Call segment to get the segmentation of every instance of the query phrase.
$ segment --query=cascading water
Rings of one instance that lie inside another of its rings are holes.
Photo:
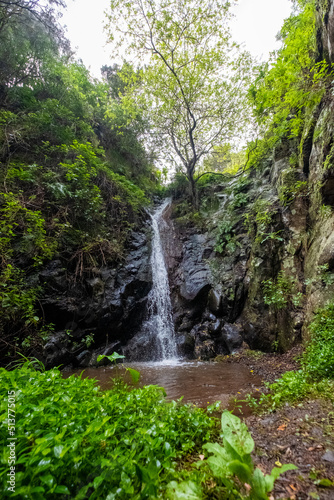
[[[168,275],[162,248],[159,225],[165,223],[162,217],[164,211],[170,203],[169,198],[151,215],[153,232],[152,243],[151,265],[152,269],[152,280],[153,284],[148,299],[148,319],[145,323],[145,329],[155,336],[155,344],[156,352],[152,353],[153,358],[163,361],[172,360],[177,358],[177,349],[173,322]]]

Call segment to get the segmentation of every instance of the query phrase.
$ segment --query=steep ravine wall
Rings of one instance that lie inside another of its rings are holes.
[[[230,353],[246,345],[253,349],[271,350],[275,349],[286,350],[307,335],[307,326],[317,308],[334,299],[334,287],[331,278],[334,267],[334,150],[333,146],[334,114],[334,96],[329,92],[315,109],[310,111],[301,140],[284,140],[267,157],[260,168],[227,183],[216,185],[209,194],[215,207],[200,224],[194,223],[190,217],[179,217],[178,199],[163,213],[166,224],[161,227],[161,236],[169,273],[175,328],[180,354],[190,358],[211,359],[220,354]],[[45,351],[49,365],[62,363],[83,366],[93,363],[98,353],[108,353],[129,346],[125,351],[131,358],[131,346],[139,343],[132,340],[145,317],[147,297],[152,285],[150,265],[150,227],[148,222],[143,232],[133,233],[126,261],[114,269],[96,269],[95,274],[84,283],[85,290],[74,287],[71,294],[65,288],[64,270],[54,261],[41,277],[47,284],[43,307],[49,319],[60,322],[63,329],[70,329],[78,341],[88,333],[95,333],[97,350],[81,347],[75,355],[67,345],[66,334],[62,331],[47,344]],[[288,284],[284,307],[265,303],[264,281],[271,280],[275,285],[280,274]],[[220,224],[229,228],[227,240],[217,249]],[[264,229],[261,225],[261,218],[269,212],[270,221]],[[295,189],[299,182],[302,190]]]
[[[217,209],[210,217],[205,231],[177,216],[177,201],[169,223],[169,236],[175,243],[173,247],[174,256],[168,258],[176,329],[183,354],[206,359],[238,349],[244,341],[250,348],[268,350],[286,350],[307,335],[307,325],[318,308],[333,299],[332,272],[334,268],[334,216],[332,210],[334,203],[334,165],[330,166],[334,119],[334,98],[327,95],[314,113],[317,117],[313,126],[312,138],[308,156],[298,141],[283,141],[265,161],[262,167],[241,179],[216,187]],[[231,229],[227,240],[235,243],[217,246],[217,229],[222,222]],[[244,195],[245,204],[235,209],[236,196]],[[267,213],[270,220],[264,229],[260,224]],[[266,292],[264,284],[270,280],[273,288]],[[271,305],[264,296],[273,294]],[[282,295],[282,301],[278,300],[274,293]],[[229,193],[224,198],[222,192]]]
[[[253,171],[241,181],[233,180],[228,184],[217,186],[214,195],[221,205],[211,217],[219,222],[208,221],[206,231],[177,215],[178,208],[176,204],[172,231],[177,258],[169,259],[176,328],[181,349],[186,354],[207,359],[223,352],[231,352],[245,342],[252,348],[268,350],[278,349],[285,350],[308,336],[308,325],[317,309],[333,300],[334,294],[334,120],[334,99],[332,88],[328,88],[320,103],[309,109],[300,140],[283,140],[267,157],[257,171]],[[334,1],[319,1],[317,12],[317,26],[318,60],[334,61]],[[217,245],[217,232],[221,223],[235,244]],[[244,192],[244,207],[239,207],[234,200]],[[261,226],[267,210],[270,220],[264,230]]]
[[[246,345],[253,349],[285,350],[308,336],[308,325],[315,311],[334,298],[334,212],[334,98],[332,89],[328,88],[321,102],[309,110],[300,140],[283,140],[263,161],[261,166],[243,177],[211,187],[210,197],[214,208],[200,224],[188,217],[180,217],[178,199],[165,213],[165,225],[162,234],[170,281],[175,327],[180,354],[192,358],[210,359],[220,354],[226,354]],[[69,290],[66,284],[66,272],[58,261],[52,262],[40,276],[46,291],[42,306],[47,320],[55,323],[58,333],[46,345],[44,356],[48,366],[70,363],[84,367],[94,362],[98,353],[120,352],[133,338],[145,317],[147,297],[152,285],[150,266],[150,228],[148,220],[143,230],[132,235],[126,260],[116,268],[98,268],[83,284],[74,286]],[[317,11],[317,27],[318,60],[334,61],[334,0],[320,0]],[[283,308],[275,296],[270,305],[264,283],[273,282],[271,293],[280,292],[279,279],[283,297]],[[79,343],[89,333],[95,334],[95,351]],[[68,328],[81,346],[76,352],[69,344],[65,332]]]

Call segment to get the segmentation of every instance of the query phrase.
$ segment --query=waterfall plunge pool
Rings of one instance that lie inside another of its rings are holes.
[[[83,377],[95,378],[102,389],[112,389],[112,379],[122,374],[127,382],[132,382],[124,367],[129,367],[138,370],[141,374],[139,386],[150,385],[156,385],[165,388],[167,399],[176,400],[183,398],[183,402],[195,404],[200,407],[204,407],[217,401],[221,401],[224,408],[228,407],[229,400],[233,396],[237,396],[241,399],[246,392],[253,392],[254,388],[261,385],[261,379],[250,372],[248,367],[238,364],[177,360],[177,348],[173,322],[168,275],[160,235],[160,226],[164,224],[163,213],[172,201],[167,198],[151,215],[153,232],[151,261],[152,273],[152,289],[148,298],[147,318],[143,325],[141,334],[150,337],[154,332],[154,341],[151,346],[152,358],[163,360],[159,362],[125,362],[116,366],[70,370],[62,372],[64,377],[83,372]]]
[[[124,374],[127,382],[131,381],[125,373],[124,367],[130,367],[139,371],[141,375],[139,383],[140,387],[147,385],[157,385],[165,388],[168,400],[177,400],[183,396],[183,402],[195,404],[200,407],[204,407],[217,401],[221,401],[223,406],[227,409],[229,400],[233,396],[241,397],[247,392],[253,392],[256,387],[261,385],[260,377],[251,373],[248,367],[239,364],[191,361],[175,361],[171,360],[159,362],[127,362],[112,366],[71,370],[63,372],[64,377],[83,372],[83,377],[95,378],[101,388],[105,390],[113,387],[111,379],[117,375]]]

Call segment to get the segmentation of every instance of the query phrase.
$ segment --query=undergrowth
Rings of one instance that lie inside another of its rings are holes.
[[[14,498],[51,499],[56,498],[77,499],[140,499],[156,497],[164,481],[175,472],[175,460],[208,439],[215,423],[202,410],[174,402],[167,403],[164,398],[165,394],[162,388],[154,386],[131,390],[123,383],[117,383],[111,391],[101,391],[93,380],[74,376],[64,379],[57,368],[43,373],[26,366],[12,371],[0,369],[1,391],[1,423],[3,431],[1,435],[0,481],[3,498],[12,498],[13,494],[7,489],[8,455],[7,439],[8,435],[5,429],[7,413],[7,393],[15,390],[16,408],[16,485]]]
[[[334,401],[334,304],[329,304],[325,308],[319,309],[309,327],[311,337],[300,360],[301,364],[301,369],[297,371],[290,371],[285,373],[272,384],[266,383],[268,392],[263,394],[257,399],[250,395],[248,397],[248,401],[253,408],[259,411],[274,410],[287,402],[292,403],[296,403],[307,398],[316,397],[324,397]]]
[[[12,371],[0,368],[1,418],[0,488],[3,498],[15,498],[40,500],[57,498],[66,500],[95,499],[174,499],[197,500],[209,498],[266,500],[276,478],[285,471],[296,467],[291,465],[275,468],[270,475],[264,475],[253,463],[251,456],[254,442],[245,424],[227,411],[222,414],[221,444],[207,442],[217,435],[217,419],[209,415],[217,408],[218,402],[205,410],[173,401],[166,402],[164,388],[153,386],[131,389],[121,379],[116,379],[112,390],[101,391],[93,379],[71,376],[65,379],[57,368],[45,372],[41,363],[35,368],[28,362]],[[15,484],[9,491],[8,472],[12,455],[7,445],[9,435],[15,435]],[[189,455],[201,460],[188,468],[182,467]]]

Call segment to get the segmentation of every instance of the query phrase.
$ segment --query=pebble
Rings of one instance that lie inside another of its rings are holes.
[[[324,460],[325,461],[334,463],[334,452],[329,450],[327,450],[325,454],[321,457],[323,461]]]

